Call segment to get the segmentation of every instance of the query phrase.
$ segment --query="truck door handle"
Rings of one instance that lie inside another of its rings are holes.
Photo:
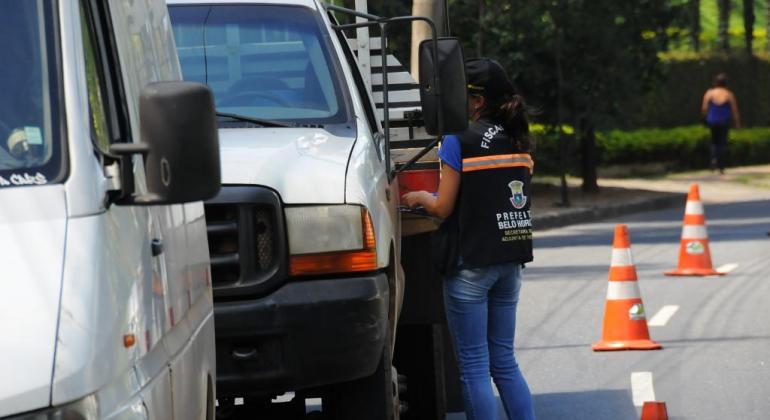
[[[162,240],[156,238],[151,241],[151,247],[152,257],[156,257],[163,253],[163,245]]]

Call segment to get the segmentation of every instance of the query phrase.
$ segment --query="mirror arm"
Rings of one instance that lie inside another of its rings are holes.
[[[346,14],[351,15],[372,21],[378,21],[384,19],[378,16],[366,13],[360,12],[356,10],[330,4],[325,5],[327,11],[331,11],[338,12]]]
[[[383,128],[387,145],[385,149],[385,161],[387,166],[388,184],[392,181],[395,175],[391,167],[391,149],[390,144],[391,140],[390,131],[390,115],[389,92],[388,52],[387,35],[388,24],[384,23],[380,25],[381,43],[381,61],[383,80],[382,86],[383,90],[383,106],[384,124]]]
[[[133,170],[133,156],[138,154],[144,157],[150,152],[150,146],[144,143],[117,143],[110,146],[109,150],[110,154],[116,156],[120,164],[120,181],[121,189],[118,196],[111,200],[116,204],[126,205],[135,204],[150,204],[156,197],[151,194],[147,194],[139,196],[135,195],[135,184]]]
[[[424,156],[438,144],[441,138],[435,137],[429,145],[425,147],[413,157],[408,161],[404,163],[396,169],[391,172],[391,179],[400,173],[406,171]]]

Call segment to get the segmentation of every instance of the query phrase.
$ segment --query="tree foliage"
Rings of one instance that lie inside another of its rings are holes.
[[[617,116],[620,104],[630,96],[640,95],[658,77],[658,53],[665,41],[665,30],[672,18],[671,7],[666,0],[641,0],[632,2],[611,0],[552,0],[532,2],[516,1],[482,1],[483,9],[478,0],[456,0],[450,3],[453,31],[466,42],[466,50],[497,58],[511,71],[514,81],[530,102],[542,110],[539,120],[557,126],[567,122],[578,128],[583,162],[584,187],[588,190],[596,189],[595,175],[596,157],[594,142],[594,128]]]

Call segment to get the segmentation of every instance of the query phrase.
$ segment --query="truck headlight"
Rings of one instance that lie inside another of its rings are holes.
[[[350,205],[290,207],[285,208],[290,256],[290,275],[295,276],[370,271],[377,269],[376,242],[371,218],[366,208]]]

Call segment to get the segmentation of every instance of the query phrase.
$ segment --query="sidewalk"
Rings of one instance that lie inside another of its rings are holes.
[[[556,204],[561,201],[558,179],[548,178],[533,185],[533,216],[536,229],[547,229],[580,223],[584,223],[639,212],[656,210],[680,206],[683,211],[689,186],[694,183],[699,183],[701,198],[705,204],[764,200],[770,200],[770,165],[729,168],[725,175],[704,171],[673,174],[660,178],[600,178],[599,183],[601,190],[600,194],[584,194],[580,189],[580,179],[569,179],[571,206],[567,209]]]

